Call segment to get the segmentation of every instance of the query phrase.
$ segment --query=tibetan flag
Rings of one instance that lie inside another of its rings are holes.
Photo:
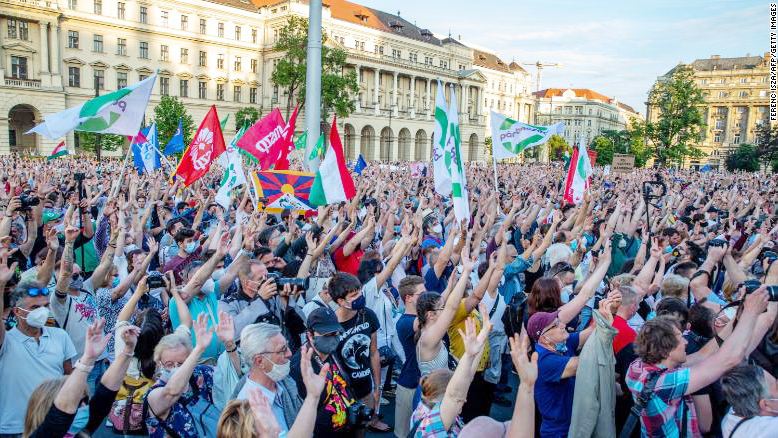
[[[574,149],[572,154],[565,184],[564,201],[569,204],[578,204],[583,200],[584,192],[589,188],[590,182],[590,178],[593,172],[589,156],[583,143],[579,142],[578,147]]]
[[[55,148],[52,152],[51,155],[47,157],[47,161],[69,155],[69,153],[67,149],[64,141],[61,141]]]
[[[319,167],[316,173],[316,177],[311,192],[310,199],[311,205],[320,206],[345,201],[353,198],[356,194],[356,190],[352,179],[345,162],[341,141],[337,131],[336,117],[334,117],[330,133],[330,144],[326,154]]]
[[[254,184],[258,193],[258,197],[267,198],[263,210],[270,213],[279,213],[285,210],[310,211],[314,209],[309,200],[310,192],[314,182],[315,174],[284,170],[285,171],[269,171],[253,172]]]
[[[367,164],[364,159],[362,155],[360,154],[355,165],[353,170],[356,174],[361,176],[362,171],[367,167]]]
[[[288,121],[284,131],[284,141],[276,144],[279,150],[279,157],[274,166],[274,170],[285,170],[289,169],[289,162],[287,158],[288,155],[295,147],[293,139],[296,123],[296,119],[298,114],[299,104],[294,108],[295,109],[289,121]]]
[[[148,78],[119,90],[96,97],[80,105],[70,108],[58,113],[47,116],[44,121],[33,128],[25,134],[37,133],[51,140],[65,136],[69,132],[73,130],[96,133],[127,135],[135,135],[141,124],[157,75],[155,74]]]
[[[182,128],[182,120],[183,119],[179,118],[178,127],[174,134],[168,142],[164,150],[164,155],[171,155],[171,154],[183,152],[185,147],[184,144],[184,138]]]
[[[226,149],[215,105],[212,106],[195,135],[192,142],[184,153],[174,174],[183,180],[184,186],[189,186],[208,172],[212,161],[222,154]]]

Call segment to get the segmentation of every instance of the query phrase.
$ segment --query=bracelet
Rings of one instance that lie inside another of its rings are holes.
[[[55,296],[59,298],[64,298],[68,295],[67,294],[66,292],[62,292],[58,290],[55,289]]]
[[[81,362],[81,358],[74,363],[73,368],[77,370],[85,373],[88,374],[92,371],[94,367],[94,363],[90,365],[87,365]]]
[[[232,353],[236,351],[237,349],[237,345],[234,345],[232,349],[226,349],[227,354],[228,353]]]
[[[314,257],[313,256],[313,254],[309,253],[307,253],[306,256]]]

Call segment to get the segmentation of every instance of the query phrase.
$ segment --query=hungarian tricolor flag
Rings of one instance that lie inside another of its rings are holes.
[[[583,199],[585,191],[589,189],[590,182],[590,178],[593,172],[589,156],[583,143],[579,142],[578,147],[574,148],[567,174],[565,185],[564,200],[566,204],[579,204]]]
[[[55,148],[52,152],[50,156],[47,157],[47,161],[64,156],[68,155],[69,153],[65,145],[65,141],[61,141]]]
[[[311,205],[317,206],[330,204],[345,201],[353,198],[356,194],[355,186],[345,162],[341,141],[337,131],[336,116],[332,124],[330,135],[330,144],[324,159],[318,168],[309,198]]]
[[[289,170],[289,162],[287,158],[288,154],[296,147],[293,140],[297,116],[299,107],[299,102],[284,129],[284,141],[277,143],[280,152],[279,157],[274,167],[274,170]]]
[[[192,142],[184,153],[178,166],[174,174],[183,181],[184,186],[189,186],[208,172],[211,164],[218,156],[226,150],[224,142],[220,123],[215,106],[212,106],[195,135]]]

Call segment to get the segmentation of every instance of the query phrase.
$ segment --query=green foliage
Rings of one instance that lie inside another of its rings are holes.
[[[778,173],[778,160],[776,160],[771,163],[772,172],[774,173]]]
[[[274,50],[284,52],[284,57],[279,60],[271,76],[271,81],[278,86],[286,88],[287,102],[286,118],[288,119],[292,110],[295,94],[299,104],[303,106],[305,99],[306,64],[308,29],[308,19],[292,16],[281,29]],[[321,119],[326,123],[331,111],[343,119],[356,110],[355,97],[359,92],[356,73],[352,71],[346,72],[344,68],[346,64],[346,52],[340,49],[327,47],[324,43],[327,39],[326,34],[322,33]]]
[[[103,151],[115,151],[121,149],[125,143],[126,137],[121,135],[105,134],[100,134],[100,149]],[[96,154],[96,147],[95,149],[97,133],[76,131],[74,134],[78,136],[79,144],[78,142],[79,149]]]
[[[492,155],[492,138],[493,137],[490,136],[486,137],[484,142],[485,148],[485,156],[487,157],[491,157]]]
[[[704,156],[703,152],[695,146],[700,140],[704,122],[701,106],[704,102],[702,90],[694,83],[694,72],[691,67],[683,65],[675,69],[668,79],[657,82],[649,93],[649,104],[657,110],[659,114],[657,121],[645,123],[645,135],[654,147],[653,153],[658,164],[663,166],[670,162],[680,163],[686,158],[699,158]]]
[[[235,131],[237,132],[246,123],[252,125],[258,120],[260,115],[258,110],[254,107],[244,107],[239,110],[235,115]]]
[[[604,135],[601,135],[594,138],[592,142],[591,148],[597,152],[596,164],[602,166],[611,164],[614,152],[614,141]]]
[[[759,158],[764,163],[773,163],[778,162],[778,124],[771,130],[769,122],[767,123],[758,123],[756,127],[756,140],[755,144]]]
[[[552,135],[551,139],[548,141],[548,145],[549,161],[560,161],[564,159],[564,154],[567,150],[570,154],[570,147],[564,139],[560,136],[556,135]]]
[[[728,171],[741,170],[752,172],[758,171],[760,167],[759,157],[757,155],[757,149],[754,145],[748,144],[741,144],[734,152],[727,157],[726,162],[726,167]]]
[[[613,154],[630,154],[635,156],[635,167],[644,167],[651,155],[651,150],[645,147],[643,139],[644,137],[645,124],[641,121],[633,118],[628,129],[619,131],[611,130],[604,130],[601,135],[595,137],[592,148],[598,152],[597,161],[597,165],[608,165],[612,163]]]
[[[154,123],[156,123],[158,139],[161,151],[177,130],[179,118],[182,118],[182,129],[184,137],[184,146],[188,146],[191,140],[195,126],[191,116],[187,113],[185,105],[176,96],[162,96],[160,103],[154,109]]]

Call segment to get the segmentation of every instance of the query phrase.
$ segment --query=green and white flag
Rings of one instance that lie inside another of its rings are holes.
[[[225,152],[218,157],[218,164],[225,169],[225,172],[218,191],[214,200],[225,209],[229,209],[230,199],[229,193],[235,188],[247,183],[242,164],[242,157],[240,151],[236,146],[238,141],[248,128],[245,124],[238,132],[227,147]]]
[[[435,123],[434,127],[432,159],[433,165],[435,191],[443,196],[449,196],[451,193],[451,156],[447,154],[447,150],[446,146],[449,140],[450,133],[448,108],[445,98],[442,83],[438,81],[436,96],[434,117]]]
[[[462,158],[460,130],[459,124],[457,103],[454,89],[452,87],[451,94],[451,104],[448,112],[449,128],[449,134],[446,146],[446,154],[451,156],[450,174],[451,178],[451,191],[453,200],[455,217],[459,223],[465,219],[469,225],[470,218],[469,199],[467,188],[466,174]]]
[[[564,125],[561,122],[550,126],[538,126],[525,124],[508,118],[491,110],[492,147],[495,160],[515,157],[526,149],[546,143],[552,135],[562,133]]]
[[[324,134],[322,133],[316,143],[314,147],[310,149],[310,151],[306,157],[305,155],[304,163],[306,167],[310,171],[315,173],[318,169],[321,161],[321,158],[324,154]],[[307,131],[302,135],[305,136],[307,142]]]
[[[48,116],[26,134],[36,133],[52,140],[65,136],[69,132],[73,130],[97,133],[134,136],[138,133],[157,75],[155,74],[146,79],[119,90],[96,97],[82,104]]]
[[[307,130],[302,134],[301,134],[295,142],[294,144],[296,150],[305,149],[306,144],[307,140],[308,132]]]

